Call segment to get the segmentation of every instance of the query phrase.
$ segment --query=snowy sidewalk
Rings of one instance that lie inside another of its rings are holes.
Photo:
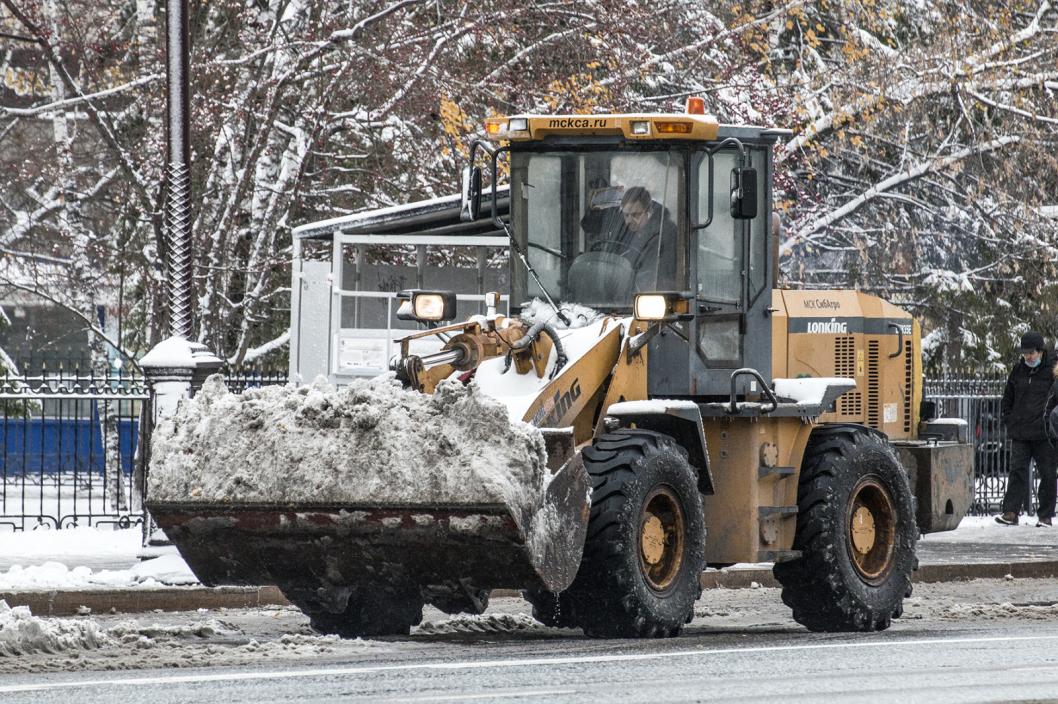
[[[1013,526],[1000,525],[990,516],[971,516],[963,519],[957,530],[926,535],[918,542],[918,552],[921,564],[972,564],[1002,562],[1027,562],[1058,561],[1058,527],[1053,528],[1035,527],[1035,517],[1021,516],[1021,525]]]
[[[142,532],[140,528],[120,529],[81,527],[70,529],[0,533],[0,591],[119,588],[157,588],[165,586],[198,584],[197,580],[176,552],[142,562],[138,557],[141,548]]]

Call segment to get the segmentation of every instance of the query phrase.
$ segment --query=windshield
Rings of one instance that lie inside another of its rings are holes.
[[[664,151],[642,152],[593,151],[581,152],[515,153],[511,156],[512,217],[517,238],[526,245],[528,259],[552,299],[606,309],[631,307],[634,292],[685,289],[686,284],[677,272],[686,269],[678,232],[685,231],[680,204],[685,159],[681,152]],[[529,277],[524,281],[529,299],[542,295],[539,285]]]

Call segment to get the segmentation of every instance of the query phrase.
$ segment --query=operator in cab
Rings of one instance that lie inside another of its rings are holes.
[[[592,205],[582,221],[582,227],[588,236],[586,251],[609,252],[620,255],[629,260],[635,273],[635,291],[672,290],[675,286],[676,256],[676,228],[666,208],[654,200],[647,188],[636,186],[624,191],[617,206],[607,206],[603,197],[613,196],[615,189],[609,188],[602,192],[602,197],[592,199]]]

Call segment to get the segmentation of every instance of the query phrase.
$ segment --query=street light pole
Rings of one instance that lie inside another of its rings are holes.
[[[167,247],[166,278],[169,307],[169,337],[153,347],[139,362],[151,385],[153,422],[174,414],[181,398],[191,397],[207,376],[220,368],[224,362],[209,351],[204,344],[192,341],[191,273],[192,255],[191,221],[192,211],[190,165],[190,101],[188,13],[187,0],[166,0],[167,118],[166,122],[167,152],[166,176],[168,188],[165,209],[164,233]],[[144,547],[140,554],[141,559],[156,556],[159,550],[172,549],[162,531],[156,527],[145,506],[144,513]],[[141,461],[149,464],[149,441],[141,453]],[[145,499],[149,502],[149,472],[145,484]]]
[[[167,0],[166,34],[167,86],[167,156],[166,174],[168,185],[166,204],[165,232],[167,241],[167,277],[170,307],[169,327],[171,336],[189,339],[191,335],[191,231],[190,122],[189,41],[187,0]]]

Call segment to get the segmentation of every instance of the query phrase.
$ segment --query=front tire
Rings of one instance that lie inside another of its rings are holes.
[[[916,565],[915,544],[917,537],[913,497],[906,474],[885,438],[865,428],[843,427],[817,429],[810,440],[802,466],[798,494],[798,512],[794,548],[802,553],[800,558],[775,564],[773,573],[782,586],[782,601],[792,608],[794,620],[813,631],[879,631],[890,627],[891,619],[901,615],[903,599],[911,593],[910,575]]]
[[[556,594],[546,590],[531,589],[523,591],[523,596],[532,606],[532,617],[547,627],[560,628],[568,628],[577,627],[578,623],[573,612],[573,605],[569,590]]]
[[[598,437],[583,453],[584,464],[592,483],[591,511],[583,561],[575,581],[562,596],[570,598],[572,617],[590,637],[663,637],[676,635],[693,614],[693,605],[701,593],[700,576],[704,566],[705,527],[696,476],[683,451],[671,437],[646,430],[624,429]]]

